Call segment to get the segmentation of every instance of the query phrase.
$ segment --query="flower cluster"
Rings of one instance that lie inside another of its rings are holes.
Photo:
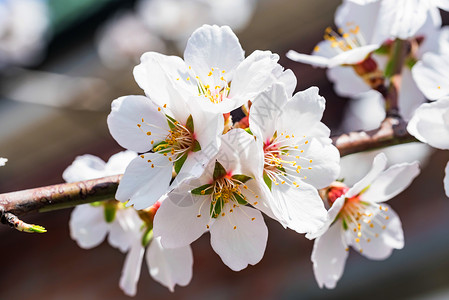
[[[385,202],[405,190],[419,173],[418,162],[396,164],[386,169],[387,159],[383,153],[375,157],[371,171],[351,188],[336,180],[340,174],[340,154],[330,138],[330,129],[321,122],[326,102],[316,86],[296,93],[296,78],[290,70],[285,70],[278,62],[279,56],[268,51],[255,51],[246,58],[238,39],[229,27],[204,25],[195,31],[188,41],[183,58],[151,52],[144,53],[139,64],[134,69],[134,78],[145,94],[120,97],[113,101],[107,121],[111,136],[128,151],[112,157],[107,164],[97,158],[89,156],[80,157],[63,173],[66,181],[76,181],[124,172],[114,200],[76,207],[70,222],[72,236],[82,248],[91,248],[102,242],[108,234],[109,243],[127,254],[119,286],[128,294],[134,296],[145,247],[151,276],[173,292],[175,284],[186,285],[191,280],[193,259],[190,244],[209,231],[212,248],[229,268],[238,271],[261,261],[269,237],[263,214],[279,222],[282,226],[315,240],[312,256],[315,277],[320,287],[334,288],[342,274],[350,246],[369,259],[384,259],[404,245],[402,227],[398,216]],[[416,90],[431,84],[418,80],[429,77],[419,72],[430,72],[433,56],[423,56],[424,51],[445,51],[445,31],[439,29],[441,21],[435,13],[438,5],[417,1],[423,8],[416,17],[417,22],[409,22],[410,13],[398,17],[399,5],[390,1],[346,1],[339,7],[336,16],[337,32],[326,28],[325,40],[318,45],[311,56],[290,51],[288,55],[291,59],[330,69],[328,75],[334,81],[337,92],[347,96],[359,96],[364,92],[373,90],[384,96],[394,80],[389,59],[406,41],[400,91],[394,113],[410,121],[408,131],[420,140],[438,148],[449,149],[441,137],[449,137],[448,98],[416,108],[424,101],[424,95]],[[437,91],[423,92],[440,95],[449,90],[441,80]],[[245,116],[236,122],[232,118],[238,111]],[[383,26],[387,21],[395,26]]]
[[[278,63],[279,56],[268,51],[255,51],[246,58],[237,38],[230,28],[204,25],[193,33],[187,44],[183,59],[151,52],[145,53],[134,70],[134,77],[147,96],[124,96],[113,101],[108,123],[111,134],[122,147],[141,153],[128,164],[116,194],[117,199],[136,209],[147,209],[156,203],[160,204],[153,221],[154,235],[164,249],[173,251],[187,247],[205,232],[210,232],[212,248],[230,268],[237,271],[260,261],[265,251],[268,233],[262,213],[297,232],[314,234],[326,223],[326,210],[317,190],[326,187],[336,179],[339,173],[339,153],[329,138],[330,131],[321,121],[326,102],[315,87],[293,95],[297,80],[290,70],[284,70]],[[233,123],[231,112],[241,108],[247,116],[239,122]]]

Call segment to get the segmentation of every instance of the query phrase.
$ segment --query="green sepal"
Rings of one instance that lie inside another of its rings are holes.
[[[244,205],[248,204],[248,203],[242,195],[240,195],[237,193],[233,193],[233,195],[239,204]]]
[[[177,174],[179,174],[180,171],[188,156],[188,152],[185,152],[181,157],[177,158],[174,164],[174,169]]]
[[[178,122],[173,118],[168,115],[165,115],[167,118],[168,125],[172,130],[176,128],[176,126],[174,124]]]
[[[383,45],[381,46],[373,52],[376,54],[383,55],[388,55],[390,52],[391,46],[387,45]]]
[[[215,207],[212,201],[210,207],[210,214],[212,218],[216,218],[220,215],[222,208],[222,199],[221,197],[216,200]]]
[[[207,195],[212,193],[213,191],[212,184],[206,184],[192,190],[191,191],[192,194],[199,195]],[[204,193],[201,192],[204,191]]]
[[[342,222],[343,228],[345,231],[348,230],[349,227],[348,226],[345,219],[343,219]]]
[[[271,180],[265,172],[264,171],[263,178],[263,179],[265,183],[268,187],[270,190],[271,191],[272,186],[272,182]]]
[[[236,174],[238,175],[233,175],[231,178],[236,180],[242,183],[244,183],[251,179],[252,179],[252,177],[241,174]]]
[[[201,150],[201,148],[200,143],[196,140],[193,141],[192,150],[190,151],[195,152],[197,152]]]
[[[116,203],[113,202],[115,201],[108,201],[104,203],[104,213],[105,221],[108,223],[112,223],[114,220],[116,215],[117,209]]]
[[[283,171],[283,175],[286,175],[287,173],[285,169],[286,168],[281,167],[277,167],[277,169],[281,171],[282,173]]]
[[[413,67],[417,62],[418,61],[414,58],[410,56],[408,57],[407,57],[405,61],[405,65],[411,70]]]
[[[253,134],[250,129],[249,127],[245,128],[244,130],[251,135],[253,135]]]
[[[213,174],[213,179],[214,181],[218,179],[223,178],[227,173],[224,167],[217,161],[216,161]]]
[[[384,74],[384,75],[386,78],[390,78],[393,74],[393,63],[392,61],[388,61],[385,67]]]
[[[166,141],[162,141],[154,145],[153,146],[153,152],[162,153],[167,153],[171,151],[171,149]],[[160,150],[156,150],[160,145],[161,147],[161,149]]]
[[[143,247],[147,247],[153,237],[153,229],[152,227],[148,227],[142,237],[141,242],[141,243]]]
[[[194,125],[192,115],[188,115],[190,116],[187,118],[186,124],[186,128],[192,133],[194,132]]]
[[[98,201],[90,203],[91,206],[96,207],[101,206],[103,203],[101,201]]]

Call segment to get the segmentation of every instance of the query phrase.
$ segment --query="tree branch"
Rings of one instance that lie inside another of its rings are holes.
[[[0,194],[0,217],[3,223],[17,228],[18,219],[13,218],[15,215],[20,216],[33,212],[42,212],[71,207],[82,204],[113,199],[122,175],[116,175],[103,178],[73,183],[68,183],[32,189],[2,194]],[[396,117],[388,117],[382,124],[380,128],[372,131],[363,132],[354,132],[337,136],[332,138],[334,144],[339,150],[342,157],[349,154],[417,141],[414,137],[409,134],[406,130],[407,123],[400,118]],[[7,222],[7,220],[14,220],[14,222]]]
[[[352,132],[348,134],[343,134],[332,138],[334,145],[339,149],[341,157],[351,154],[371,150],[382,148],[395,145],[413,142],[419,142],[416,138],[408,133],[406,129],[408,123],[399,117],[387,117],[382,123],[380,128],[370,131]]]
[[[31,212],[42,212],[75,206],[81,204],[89,203],[113,199],[122,175],[116,175],[97,179],[71,183],[67,183],[14,192],[2,194],[0,194],[0,214],[3,224],[3,220],[6,213],[10,213],[14,215],[24,215]]]

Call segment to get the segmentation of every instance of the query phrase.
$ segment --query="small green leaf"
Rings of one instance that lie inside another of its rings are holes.
[[[192,115],[189,115],[189,116],[186,122],[186,127],[192,134],[194,131],[194,125]]]
[[[251,179],[252,179],[252,177],[241,174],[236,174],[238,175],[234,175],[233,174],[232,179],[234,179],[242,183],[244,183]]]
[[[177,174],[179,174],[180,171],[188,156],[188,152],[185,152],[181,157],[177,158],[174,164],[174,169]]]
[[[114,202],[116,201],[108,201],[104,203],[104,213],[105,221],[108,223],[112,223],[114,220],[116,215],[117,207],[115,203]]]
[[[177,121],[173,118],[167,115],[166,114],[168,125],[172,130],[176,128],[175,123],[177,123]]]
[[[194,140],[191,150],[192,152],[196,152],[201,150],[201,147],[198,141],[196,140]]]
[[[153,231],[152,227],[148,227],[142,237],[142,238],[141,242],[143,247],[147,247],[153,237]]]
[[[212,184],[206,184],[192,190],[191,191],[192,194],[199,195],[207,195],[212,193],[213,191]]]
[[[264,181],[266,185],[267,185],[271,192],[272,185],[272,181],[271,180],[265,172],[263,175],[263,177]]]
[[[38,225],[31,225],[27,228],[23,230],[26,232],[31,233],[44,233],[48,231],[42,226]]]
[[[213,175],[213,179],[214,181],[218,179],[223,178],[227,173],[224,167],[217,161],[216,161]]]
[[[233,194],[235,198],[239,204],[244,205],[248,204],[244,197],[241,197],[243,196],[238,194],[238,193],[233,193]]]
[[[222,204],[222,199],[221,197],[217,199],[215,205],[211,201],[210,210],[210,214],[212,218],[217,218],[220,214],[222,210],[223,202]]]

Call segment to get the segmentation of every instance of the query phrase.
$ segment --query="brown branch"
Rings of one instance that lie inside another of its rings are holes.
[[[16,217],[20,216],[33,212],[42,212],[71,207],[82,204],[113,199],[122,175],[116,175],[97,179],[84,181],[73,183],[68,183],[32,189],[2,194],[0,194],[0,218],[2,222],[22,231],[33,232],[41,232],[37,230],[32,231],[34,227],[27,231],[26,226],[36,226],[26,224]],[[372,131],[362,132],[354,132],[337,136],[332,138],[334,144],[339,150],[342,157],[349,154],[417,141],[414,137],[409,134],[406,130],[407,123],[399,117],[388,117],[382,124],[380,128]]]
[[[418,142],[418,140],[406,131],[407,124],[401,117],[387,117],[382,123],[380,128],[375,130],[370,131],[352,132],[348,134],[343,134],[339,136],[332,137],[333,143],[339,150],[341,157],[351,154],[371,150],[373,150],[389,146],[413,142]]]
[[[70,207],[82,204],[113,199],[122,175],[116,175],[97,179],[71,183],[67,183],[14,192],[2,194],[0,194],[0,212],[2,212],[2,216],[6,213],[11,213],[18,216],[33,212],[41,212]]]

